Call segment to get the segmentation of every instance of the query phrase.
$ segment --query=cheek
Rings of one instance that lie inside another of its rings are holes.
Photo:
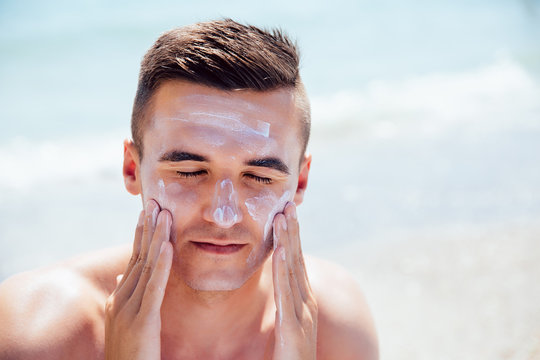
[[[148,192],[146,197],[156,199],[162,209],[165,209],[171,212],[173,220],[173,228],[176,228],[178,223],[182,223],[191,214],[193,214],[198,200],[197,194],[189,189],[183,187],[177,183],[172,183],[166,184],[162,179],[158,179],[156,183],[149,187]]]
[[[183,187],[177,183],[171,183],[166,185],[160,180],[160,191],[159,195],[163,203],[163,208],[167,209],[173,213],[173,217],[184,218],[186,214],[190,213],[197,202],[197,196],[195,192]]]
[[[269,232],[272,226],[273,220],[277,213],[282,212],[287,202],[292,200],[293,195],[291,191],[287,190],[281,194],[277,194],[269,190],[262,192],[256,196],[245,199],[245,206],[250,217],[261,226],[263,227],[263,235],[262,239],[263,241],[268,238]]]

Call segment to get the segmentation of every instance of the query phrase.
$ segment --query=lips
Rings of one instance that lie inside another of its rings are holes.
[[[206,242],[192,242],[196,247],[206,252],[217,254],[230,254],[235,253],[241,250],[246,244],[236,244],[232,243],[228,244],[221,244]]]

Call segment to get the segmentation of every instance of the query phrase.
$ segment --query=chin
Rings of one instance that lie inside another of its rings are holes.
[[[243,252],[235,254],[220,256],[208,255],[188,243],[177,243],[174,249],[173,262],[171,273],[176,279],[182,282],[190,288],[196,291],[233,291],[241,288],[260,271],[272,252],[272,246],[271,237],[254,248],[248,248]]]
[[[177,279],[181,280],[190,288],[197,291],[231,291],[239,289],[247,282],[258,272],[262,270],[263,265],[270,254],[267,252],[258,254],[250,261],[242,261],[243,265],[237,264],[221,264],[221,266],[196,263],[181,261],[186,259],[177,259],[179,262],[173,263],[172,271]]]
[[[245,283],[247,279],[243,280],[234,280],[230,278],[222,279],[217,278],[215,279],[186,279],[186,284],[192,289],[198,291],[206,291],[210,292],[221,291],[231,291],[236,290],[242,287]]]
[[[216,269],[212,271],[201,272],[200,269],[179,269],[180,273],[175,274],[190,288],[197,291],[230,291],[239,289],[251,278],[256,271],[260,269],[260,265],[256,267],[241,269],[237,269]]]

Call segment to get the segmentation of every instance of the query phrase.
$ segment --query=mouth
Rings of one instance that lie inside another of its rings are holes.
[[[206,252],[217,254],[232,254],[237,252],[241,250],[241,249],[248,244],[236,244],[232,243],[226,244],[219,244],[207,242],[195,242],[191,241],[197,248],[202,250]]]

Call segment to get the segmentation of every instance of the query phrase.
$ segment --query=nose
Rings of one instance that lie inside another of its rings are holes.
[[[213,222],[220,227],[225,228],[229,228],[242,221],[242,213],[238,207],[238,196],[234,188],[232,181],[228,179],[216,182],[215,190],[213,196],[211,207],[205,210],[205,218],[209,221]]]

